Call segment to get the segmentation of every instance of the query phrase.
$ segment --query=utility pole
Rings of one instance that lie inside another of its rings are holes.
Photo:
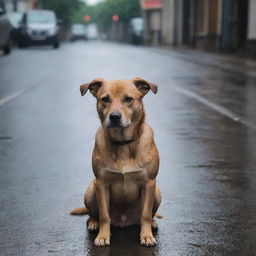
[[[29,0],[30,2],[31,9],[38,9],[40,6],[40,0]]]
[[[12,3],[13,1],[13,11],[17,11],[17,0],[13,0]]]

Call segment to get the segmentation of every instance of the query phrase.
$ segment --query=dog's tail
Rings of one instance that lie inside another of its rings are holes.
[[[157,219],[162,219],[163,217],[161,214],[155,213],[154,217],[159,218]]]
[[[88,215],[89,213],[88,209],[86,207],[82,207],[80,208],[76,208],[69,213],[72,215]]]

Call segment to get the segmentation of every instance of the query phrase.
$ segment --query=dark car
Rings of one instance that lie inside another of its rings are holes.
[[[71,27],[71,41],[79,40],[83,39],[81,40],[86,40],[87,38],[86,32],[86,28],[85,25],[81,24],[73,24]]]
[[[11,24],[12,28],[11,33],[12,40],[16,45],[18,42],[19,36],[21,24],[22,16],[23,14],[20,12],[8,12],[7,15]]]
[[[20,31],[19,38],[19,46],[22,47],[35,44],[49,44],[54,46],[54,48],[58,48],[60,44],[59,37],[59,25],[56,16],[54,12],[49,10],[34,10],[23,14]]]
[[[0,49],[2,49],[4,53],[5,54],[9,54],[11,50],[11,33],[12,27],[6,14],[5,11],[4,7],[3,2],[0,2]]]

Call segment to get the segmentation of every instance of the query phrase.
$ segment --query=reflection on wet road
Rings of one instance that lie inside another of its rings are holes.
[[[255,99],[256,95],[255,77],[253,71],[248,71],[246,63],[234,64],[227,57],[224,64],[213,55],[197,56],[165,50],[97,42],[78,43],[63,45],[58,51],[45,47],[34,47],[15,51],[8,58],[0,57],[0,103],[0,154],[1,170],[0,175],[1,203],[0,220],[1,227],[0,238],[0,255],[165,255],[255,255],[256,247],[256,135]],[[81,98],[79,94],[79,85],[98,77],[109,79],[125,78],[129,79],[138,76],[159,84],[159,91],[157,95],[150,94],[145,97],[145,105],[148,122],[153,126],[161,160],[158,182],[164,197],[159,211],[165,218],[158,221],[159,229],[156,235],[158,245],[154,248],[146,248],[139,245],[139,228],[112,229],[111,246],[104,248],[95,248],[93,244],[95,234],[86,231],[86,217],[69,216],[69,211],[82,204],[83,193],[93,176],[91,169],[91,153],[94,142],[94,135],[99,123],[95,108],[95,99],[89,95]],[[232,113],[236,119],[224,112]],[[7,98],[16,93],[15,97]]]

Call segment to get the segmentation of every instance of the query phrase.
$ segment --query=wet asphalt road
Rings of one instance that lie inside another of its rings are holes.
[[[46,47],[34,47],[15,51],[8,57],[0,56],[0,205],[0,256],[23,255],[125,255],[171,255],[194,256],[207,255],[256,255],[256,83],[255,63],[208,54],[153,48],[148,48],[97,42],[79,42],[72,44],[65,44],[58,50]],[[160,152],[161,163],[158,181],[164,198],[159,211],[165,218],[158,221],[159,229],[156,235],[158,245],[153,248],[146,248],[139,245],[139,227],[112,230],[111,246],[104,248],[95,248],[93,244],[95,234],[88,233],[86,229],[86,217],[69,216],[69,211],[75,207],[82,206],[83,194],[93,175],[91,169],[91,155],[94,142],[94,135],[99,123],[95,108],[95,99],[89,94],[82,98],[79,93],[79,85],[98,77],[108,79],[131,78],[139,76],[160,85],[158,95],[149,94],[144,98],[148,122],[153,126],[157,145]]]

